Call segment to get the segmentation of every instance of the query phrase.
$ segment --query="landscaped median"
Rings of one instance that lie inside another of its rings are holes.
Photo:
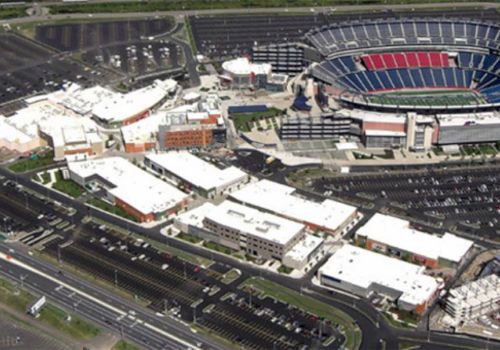
[[[100,328],[84,320],[73,314],[67,312],[51,304],[47,304],[41,309],[39,320],[43,323],[52,327],[58,331],[64,333],[77,340],[87,340],[97,336],[100,332]],[[0,302],[8,307],[13,309],[18,312],[25,313],[28,306],[36,299],[33,295],[23,289],[19,289],[6,280],[0,278]]]
[[[334,307],[319,301],[309,296],[301,294],[295,291],[283,286],[265,279],[257,277],[251,277],[241,284],[240,288],[246,287],[250,286],[256,290],[262,293],[263,296],[269,296],[295,306],[300,309],[305,310],[323,318],[327,319],[340,325],[344,332],[346,339],[343,347],[349,349],[359,349],[361,344],[362,336],[361,331],[352,318],[342,311]]]
[[[137,350],[141,349],[139,347],[135,345],[130,343],[123,340],[120,340],[113,346],[111,350]]]

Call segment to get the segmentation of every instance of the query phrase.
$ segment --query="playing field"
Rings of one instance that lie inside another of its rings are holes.
[[[413,106],[457,106],[481,104],[486,102],[482,96],[474,91],[466,90],[419,90],[417,91],[403,91],[382,93],[364,96],[365,101],[369,103],[374,103],[386,105]]]

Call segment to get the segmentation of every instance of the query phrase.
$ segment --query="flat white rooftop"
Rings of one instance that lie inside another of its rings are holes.
[[[22,144],[30,142],[32,140],[32,136],[25,133],[9,123],[7,118],[0,116],[0,140],[5,140],[8,142]]]
[[[211,220],[220,224],[257,237],[280,244],[286,244],[302,230],[304,229],[304,225],[271,214],[265,213],[249,207],[233,202],[226,200],[219,205],[213,210],[208,213],[206,217]]]
[[[296,261],[300,261],[304,260],[322,244],[324,240],[322,238],[314,236],[315,235],[306,234],[304,239],[300,241],[289,250],[286,254],[286,256]]]
[[[437,260],[441,258],[457,263],[460,261],[473,245],[472,241],[447,233],[440,237],[419,231],[411,228],[409,222],[399,218],[377,213],[364,225],[358,229],[356,234],[381,243],[409,252],[425,257]]]
[[[437,289],[438,285],[437,281],[433,278],[423,274],[424,268],[419,266],[354,246],[350,245],[345,245],[333,254],[330,258],[319,270],[320,275],[322,275],[346,282],[363,289],[369,290],[373,284],[377,284],[401,292],[400,300],[413,305],[419,305],[430,299]]]
[[[320,203],[314,202],[294,195],[295,188],[267,180],[262,180],[258,182],[250,184],[231,194],[232,197],[238,201],[257,207],[264,209],[297,221],[308,223],[331,230],[335,230],[349,219],[357,210],[355,207],[332,200],[328,199]]]
[[[209,202],[205,202],[200,206],[183,213],[179,214],[175,219],[175,220],[184,224],[200,228],[203,228],[203,221],[208,214],[212,211],[215,210],[216,206]]]
[[[152,153],[145,157],[158,166],[162,168],[187,182],[197,187],[207,191],[212,189],[226,186],[246,180],[247,174],[236,167],[232,166],[222,170],[187,151],[172,151],[170,152],[156,154]]]
[[[125,159],[118,157],[110,157],[101,159],[78,162],[71,162],[67,164],[70,171],[84,179],[94,175],[98,176],[113,184],[115,187],[108,190],[110,194],[122,200],[137,210],[144,214],[157,213],[161,213],[173,207],[188,197],[185,193],[137,167]]]
[[[93,107],[92,113],[98,118],[110,122],[122,122],[141,113],[150,109],[158,103],[168,94],[175,90],[177,84],[174,80],[168,79],[164,81],[156,80],[152,85],[124,94],[118,94],[110,99],[106,99]]]

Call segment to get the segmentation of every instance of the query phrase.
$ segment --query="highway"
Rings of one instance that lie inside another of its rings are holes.
[[[256,276],[261,276],[275,282],[297,291],[308,293],[315,298],[342,310],[355,319],[363,334],[362,349],[369,349],[381,348],[383,343],[389,349],[397,347],[398,342],[410,340],[422,344],[423,348],[442,349],[458,348],[471,349],[483,348],[500,349],[500,343],[484,339],[451,334],[445,334],[420,330],[409,330],[392,327],[367,301],[341,293],[329,292],[310,283],[310,275],[299,280],[265,271],[223,255],[215,253],[179,240],[162,236],[158,227],[152,228],[146,228],[132,224],[110,214],[92,209],[79,202],[57,193],[50,191],[50,196],[69,207],[75,208],[77,213],[72,220],[76,222],[88,214],[127,230],[131,229],[138,233],[180,249],[211,259],[219,263],[236,267],[242,271],[243,277]],[[155,325],[166,327],[179,336],[195,337],[187,327],[181,326],[178,322],[165,319],[160,319],[150,312],[146,312],[138,306],[132,306],[130,302],[122,300],[111,293],[69,275],[60,276],[62,281],[74,286],[80,286],[86,291],[91,291],[104,300],[110,299],[122,306],[122,310],[133,308],[141,318]],[[4,168],[0,168],[0,174],[19,182],[23,186],[36,190],[43,194],[47,193],[45,187],[31,181],[28,175],[14,175]],[[30,257],[26,254],[16,250],[17,258],[26,262],[35,267],[57,274],[57,268],[53,267],[46,263]],[[195,336],[206,343],[206,339],[197,335]],[[217,344],[211,344],[212,348],[217,348]],[[147,342],[152,342],[155,338],[150,338]],[[118,325],[111,329],[117,330]]]
[[[77,313],[139,344],[147,349],[198,349],[197,344],[202,345],[204,349],[220,349],[220,345],[192,331],[189,326],[176,319],[155,314],[151,311],[84,281],[68,273],[61,274],[56,267],[37,259],[31,257],[21,248],[16,248],[12,253],[12,247],[2,243],[0,247],[0,273],[39,295],[44,295],[53,302]],[[20,266],[14,262],[28,265],[31,269]],[[4,255],[10,255],[14,259],[6,260]]]

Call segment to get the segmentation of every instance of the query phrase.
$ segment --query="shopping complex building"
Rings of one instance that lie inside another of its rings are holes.
[[[390,255],[404,260],[431,268],[446,267],[458,268],[470,255],[473,245],[472,241],[447,233],[441,236],[434,235],[422,232],[412,227],[408,221],[399,218],[377,213],[371,219],[358,229],[355,235],[356,241],[367,249]]]
[[[174,226],[182,232],[194,235],[205,240],[214,242],[237,251],[241,251],[256,258],[278,260],[288,267],[295,269],[309,269],[317,263],[325,253],[323,239],[307,234],[305,225],[290,220],[227,200],[217,206],[211,203],[205,203],[199,207],[181,214],[174,219]]]
[[[164,150],[190,148],[199,147],[204,148],[217,144],[224,145],[226,141],[226,127],[220,109],[220,100],[216,94],[209,94],[201,100],[188,104],[178,106],[164,110],[157,111],[152,115],[135,123],[121,127],[121,132],[127,153],[133,153],[142,152],[154,149]]]
[[[136,122],[141,119],[148,117],[152,111],[163,103],[177,91],[178,83],[174,80],[169,79],[165,80],[157,80],[151,85],[126,93],[120,93],[116,92],[112,98],[106,99],[95,105],[92,111],[93,117],[99,122],[108,127],[118,127]]]
[[[230,195],[235,200],[241,203],[305,224],[309,229],[314,231],[319,230],[332,234],[341,234],[351,228],[361,216],[356,207],[328,199],[321,202],[315,202],[309,199],[304,198],[297,194],[295,188],[264,179],[258,182],[250,184]]]
[[[188,195],[169,184],[144,171],[123,158],[117,157],[81,161],[69,162],[68,167],[70,178],[77,183],[93,192],[103,189],[106,195],[105,199],[112,204],[121,208],[141,222],[147,222],[161,219],[184,210],[188,202]]]
[[[222,169],[210,163],[187,151],[171,151],[163,153],[153,153],[147,154],[144,161],[145,165],[162,175],[166,176],[205,197],[211,198],[223,195],[238,189],[247,182],[249,181],[249,175],[237,168],[233,166]]]
[[[374,252],[351,245],[344,245],[333,254],[329,259],[318,271],[318,279],[322,286],[339,289],[365,297],[369,296],[374,293],[380,294],[395,302],[399,309],[422,314],[439,294],[439,286],[437,281],[432,277],[423,274],[425,267],[412,264]]]

